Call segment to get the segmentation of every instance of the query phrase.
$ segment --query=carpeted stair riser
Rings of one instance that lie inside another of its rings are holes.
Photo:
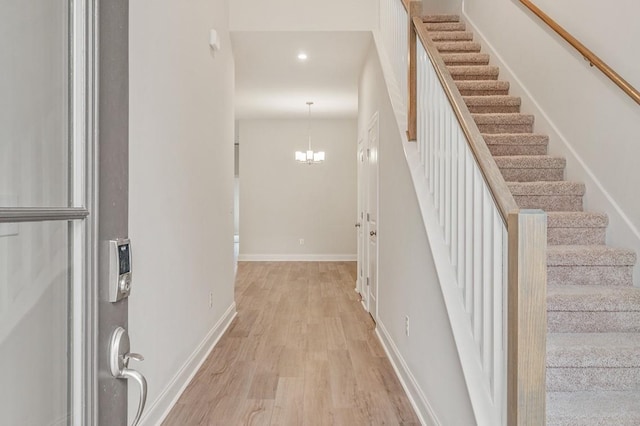
[[[630,286],[634,283],[632,278],[633,267],[617,266],[547,266],[547,281],[549,285],[591,285],[614,286]]]
[[[547,392],[547,426],[585,426],[589,425],[596,426],[640,426],[640,391],[583,391],[581,392]]]
[[[488,54],[478,53],[451,53],[447,54],[443,54],[441,55],[444,62],[446,66],[453,65],[488,65],[490,59]]]
[[[532,133],[533,129],[534,119],[532,115],[522,114],[472,114],[477,126],[481,133],[497,134],[500,133]]]
[[[451,22],[456,23],[460,21],[459,15],[451,14],[439,14],[437,15],[426,15],[422,16],[422,21],[425,23],[436,23]]]
[[[441,22],[437,23],[425,23],[425,26],[428,31],[442,32],[443,31],[465,31],[466,27],[464,23],[458,22]]]
[[[521,103],[520,98],[511,96],[465,96],[463,98],[470,112],[475,114],[500,113],[519,113]]]
[[[480,52],[481,48],[480,44],[476,42],[468,41],[447,41],[443,42],[433,42],[440,53],[448,53],[473,52]]]
[[[572,332],[588,333],[597,332],[640,332],[640,312],[576,312],[552,311],[547,313],[547,328],[549,332],[567,333]]]
[[[640,293],[636,288],[627,287],[578,286],[562,285],[552,285],[547,287],[547,326],[549,332],[560,333],[580,333],[589,332],[594,333],[617,332],[640,332]]]
[[[524,182],[547,181],[553,181],[562,180],[564,176],[565,162],[564,158],[551,157],[547,156],[504,156],[495,158],[496,163],[500,170],[505,180],[509,182]]]
[[[508,95],[509,89],[509,82],[497,80],[497,81],[492,80],[482,81],[462,81],[454,81],[459,91],[462,96],[474,96],[497,95]]]
[[[497,80],[499,72],[498,67],[487,65],[466,65],[464,66],[448,66],[448,69],[451,75],[454,80]]]
[[[440,32],[431,32],[430,35],[433,41],[473,41],[473,33],[464,31],[442,31]]]
[[[509,82],[498,80],[499,70],[489,65],[490,56],[480,52],[480,44],[472,41],[473,36],[455,15],[424,17],[432,37],[457,87],[483,136],[519,207],[525,209],[542,209],[547,211],[547,307],[548,319],[547,398],[547,425],[640,425],[640,289],[633,287],[632,271],[636,261],[635,252],[606,246],[607,215],[583,211],[584,183],[564,181],[565,159],[547,156],[548,136],[533,134],[534,118],[520,113],[520,99],[509,95]]]
[[[640,383],[640,368],[555,368],[547,367],[547,375],[546,386],[548,392],[561,391],[589,391],[600,390],[604,391],[619,390],[629,390],[640,391],[637,384]]]
[[[493,156],[530,155],[546,155],[548,147],[548,136],[544,135],[528,134],[496,134],[498,135],[483,134],[483,137],[489,149]]]

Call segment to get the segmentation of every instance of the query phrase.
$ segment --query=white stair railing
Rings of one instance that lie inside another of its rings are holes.
[[[418,32],[417,55],[417,145],[418,165],[411,157],[410,149],[404,147],[415,187],[428,189],[417,194],[434,256],[442,290],[477,423],[481,425],[544,424],[544,370],[546,323],[546,215],[541,211],[526,211],[518,208],[473,119],[419,18],[409,22],[410,3],[397,0],[380,0],[380,38],[384,47],[381,58],[386,79],[401,96],[391,96],[399,122],[404,116],[410,96],[407,89],[410,48],[410,29]]]

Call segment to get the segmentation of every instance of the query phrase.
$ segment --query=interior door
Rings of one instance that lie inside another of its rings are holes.
[[[92,0],[11,0],[0,3],[0,64],[3,76],[0,80],[0,247],[0,361],[5,367],[0,378],[0,424],[13,425],[125,425],[127,420],[127,381],[112,376],[108,356],[110,341],[116,328],[127,326],[127,301],[109,302],[105,280],[99,276],[106,268],[107,240],[127,237],[128,172],[127,47],[128,3],[122,0],[96,2]]]
[[[378,149],[379,145],[378,140],[378,116],[377,112],[372,119],[368,131],[368,146],[367,179],[368,183],[367,198],[367,224],[368,236],[367,251],[368,273],[368,290],[369,294],[368,299],[368,310],[375,321],[377,321],[378,311],[378,242],[377,238],[378,226]]]

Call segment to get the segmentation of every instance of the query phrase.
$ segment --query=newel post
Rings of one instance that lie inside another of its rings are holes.
[[[544,425],[546,420],[546,345],[547,323],[546,300],[547,273],[546,260],[547,232],[547,214],[540,210],[521,210],[508,215],[508,335],[507,372],[507,425],[512,426],[523,426]]]

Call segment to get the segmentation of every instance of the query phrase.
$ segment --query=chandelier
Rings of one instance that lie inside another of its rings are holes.
[[[306,152],[300,151],[296,151],[295,156],[296,161],[303,163],[310,164],[308,165],[322,163],[325,159],[325,155],[324,151],[314,152],[311,147],[311,105],[313,105],[313,102],[309,101],[305,103],[308,105],[308,148]]]

